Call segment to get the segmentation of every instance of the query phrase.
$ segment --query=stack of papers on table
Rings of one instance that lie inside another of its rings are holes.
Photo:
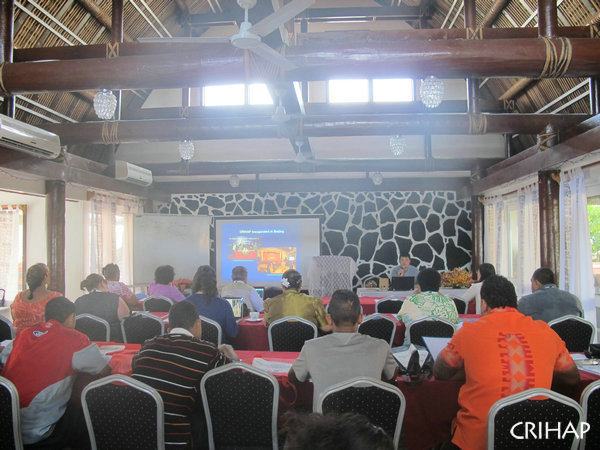
[[[596,359],[588,359],[585,355],[577,353],[572,353],[571,356],[575,362],[579,370],[581,370],[600,376],[600,362]]]
[[[281,361],[274,361],[266,360],[262,358],[253,358],[252,366],[270,373],[277,374],[287,374],[292,366],[292,363],[285,362]]]

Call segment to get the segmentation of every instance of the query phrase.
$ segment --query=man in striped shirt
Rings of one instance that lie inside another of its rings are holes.
[[[170,333],[146,341],[140,351],[133,359],[133,377],[155,388],[160,394],[164,402],[165,442],[167,448],[178,449],[196,448],[205,438],[201,433],[205,426],[200,393],[200,382],[204,374],[212,368],[223,365],[233,360],[240,360],[230,345],[221,345],[218,349],[211,343],[201,340],[201,321],[194,305],[185,301],[172,305],[169,314]]]

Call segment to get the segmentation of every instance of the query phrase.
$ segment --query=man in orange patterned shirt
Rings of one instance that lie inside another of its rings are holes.
[[[465,384],[461,387],[458,400],[460,408],[454,421],[452,444],[464,449],[486,449],[487,414],[491,406],[499,399],[531,388],[551,388],[567,394],[579,383],[579,373],[562,340],[545,322],[535,320],[516,311],[517,299],[514,287],[505,277],[491,276],[484,281],[481,291],[483,317],[476,321],[464,324],[455,334],[436,360],[433,374],[439,379],[465,380]]]

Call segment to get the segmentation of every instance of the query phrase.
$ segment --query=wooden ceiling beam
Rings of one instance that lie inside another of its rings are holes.
[[[483,18],[479,26],[481,28],[486,28],[491,27],[498,17],[502,12],[509,0],[495,0],[490,8]]]
[[[98,4],[91,0],[77,0],[78,3],[92,15],[95,19],[112,33],[113,26],[112,21],[112,17],[103,10]],[[123,40],[129,42],[133,40],[127,33],[123,32]]]
[[[299,136],[314,137],[389,135],[400,134],[415,135],[422,134],[441,134],[455,135],[499,133],[539,134],[549,125],[557,129],[565,129],[587,119],[589,115],[577,114],[564,115],[546,114],[411,114],[403,115],[385,114],[383,115],[357,115],[341,118],[337,115],[327,116],[306,116],[300,122],[292,120],[280,125],[272,121],[271,117],[200,118],[130,121],[93,122],[50,124],[46,124],[41,127],[59,135],[64,145],[102,143],[106,144],[148,142],[159,142],[179,140],[184,137],[194,140],[273,138],[281,137],[288,138]]]

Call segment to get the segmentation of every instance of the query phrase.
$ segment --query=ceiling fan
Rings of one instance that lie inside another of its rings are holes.
[[[288,60],[278,52],[263,42],[261,38],[266,36],[303,11],[313,4],[317,0],[294,0],[279,8],[279,0],[272,0],[275,11],[255,24],[251,24],[248,19],[248,10],[256,6],[257,0],[237,0],[237,4],[244,9],[244,20],[239,27],[239,32],[230,37],[207,37],[187,38],[183,37],[175,38],[138,38],[139,42],[213,43],[231,43],[234,47],[251,51],[266,60],[279,66],[285,70],[291,70],[297,68],[296,64]]]

